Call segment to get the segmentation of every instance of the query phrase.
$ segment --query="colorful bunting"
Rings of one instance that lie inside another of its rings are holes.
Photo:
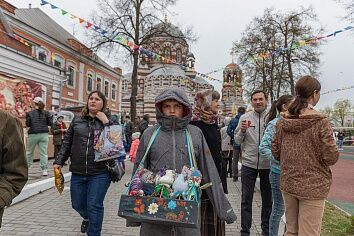
[[[342,29],[338,30],[337,30],[334,32],[325,36],[321,36],[295,42],[288,47],[286,48],[281,48],[277,49],[272,52],[268,53],[260,53],[249,57],[247,60],[251,61],[255,61],[265,59],[267,59],[280,54],[281,52],[285,52],[290,50],[290,49],[294,50],[307,45],[313,44],[320,40],[334,36],[332,37],[334,37],[338,34],[343,32],[346,31],[354,29],[354,27],[352,26],[348,26]]]
[[[20,37],[14,34],[11,34],[7,32],[0,29],[0,33],[1,32],[5,34],[19,42],[31,48],[32,48],[32,45],[29,44],[26,40],[26,39]]]
[[[61,9],[61,13],[62,15],[66,15],[68,12],[64,10]]]
[[[52,4],[50,4],[51,8],[52,10],[53,8],[53,10],[58,8],[58,7]]]
[[[40,5],[43,6],[50,3],[46,2],[48,1],[41,0],[41,1]]]
[[[117,41],[135,50],[139,50],[139,52],[151,58],[162,61],[164,63],[175,64],[179,66],[183,69],[186,70],[186,66],[183,65],[176,62],[176,60],[172,60],[164,57],[160,55],[142,47],[127,39],[119,35],[115,35],[112,39]],[[94,24],[87,21],[74,15],[69,13],[69,12],[58,7],[44,0],[41,0],[41,6],[44,6],[48,4],[51,6],[51,9],[60,9],[61,15],[64,15],[69,14],[71,19],[75,19],[78,18],[80,23],[80,24],[86,22],[85,28],[87,29],[91,29],[99,33],[103,36],[105,36],[109,32],[106,30],[102,29],[98,26],[94,25]],[[200,73],[196,73],[196,75],[201,77],[204,78],[214,81],[223,82],[221,81],[213,78],[205,74]],[[213,73],[217,71],[212,72]]]

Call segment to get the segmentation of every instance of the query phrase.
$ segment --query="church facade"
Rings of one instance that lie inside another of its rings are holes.
[[[243,77],[241,68],[236,64],[232,62],[225,67],[223,73],[223,80],[222,93],[221,104],[222,104],[220,108],[223,116],[233,116],[237,113],[237,109],[242,106],[243,107],[247,107],[243,99],[243,91],[242,87]]]
[[[185,90],[191,104],[193,104],[195,92],[206,89],[211,89],[214,87],[202,78],[198,77],[194,69],[195,57],[189,50],[189,46],[184,37],[182,32],[175,26],[167,22],[156,25],[157,29],[164,27],[164,31],[169,33],[162,33],[153,38],[146,44],[142,47],[172,60],[176,60],[177,64],[167,64],[160,61],[142,54],[140,56],[138,71],[137,113],[137,117],[141,117],[145,114],[149,114],[151,123],[156,122],[155,98],[160,92],[168,88],[175,87]],[[131,82],[131,74],[125,74],[122,83],[122,114],[129,114],[130,110]]]

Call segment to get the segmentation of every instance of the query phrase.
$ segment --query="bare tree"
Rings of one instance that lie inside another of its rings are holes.
[[[266,9],[261,17],[255,17],[247,27],[243,34],[241,39],[233,43],[232,53],[236,54],[244,70],[245,76],[247,79],[246,90],[254,87],[261,88],[270,94],[271,100],[276,99],[285,92],[295,93],[295,78],[304,74],[316,75],[318,70],[320,53],[318,49],[319,43],[314,41],[309,44],[309,39],[315,38],[321,29],[316,30],[311,26],[313,22],[317,21],[316,16],[310,8],[285,13],[271,9]],[[306,46],[302,45],[305,41]]]
[[[137,74],[139,59],[139,48],[132,46],[122,42],[119,38],[123,38],[137,45],[143,45],[155,36],[163,34],[169,34],[167,27],[154,27],[158,24],[163,22],[164,14],[169,13],[168,8],[176,3],[176,0],[98,0],[99,12],[95,12],[92,21],[102,29],[109,29],[105,36],[94,34],[89,34],[92,48],[97,50],[102,49],[114,55],[121,55],[121,52],[125,52],[125,59],[131,60],[132,66],[132,79],[131,83],[132,87],[130,100],[131,108],[130,106],[131,119],[135,121],[136,113],[136,102],[138,83],[138,74]],[[187,29],[185,34],[177,36],[173,35],[170,36],[194,40],[195,38],[192,33],[191,29]]]
[[[344,19],[348,20],[348,21],[353,23],[354,21],[354,1],[352,0],[334,0],[337,2],[341,4],[342,6],[343,4],[344,10],[345,8],[347,14],[344,17]]]

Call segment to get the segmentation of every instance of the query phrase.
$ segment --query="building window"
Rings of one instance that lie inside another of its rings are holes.
[[[45,62],[49,62],[49,51],[46,49],[42,47],[38,47],[37,50],[37,56],[38,60]]]
[[[53,57],[53,65],[60,68],[64,68],[65,62],[64,58],[59,55],[55,54]]]
[[[68,69],[68,78],[67,85],[72,86],[74,86],[74,80],[75,74],[75,70],[73,66],[69,66]]]
[[[110,81],[106,80],[104,82],[104,94],[106,97],[107,99],[109,96],[109,82]]]
[[[87,90],[88,92],[92,92],[93,90],[93,74],[89,73],[87,77]]]
[[[111,94],[111,98],[112,100],[116,100],[116,92],[117,88],[115,87],[117,87],[115,83],[112,83]]]
[[[98,77],[97,76],[96,90],[98,91],[102,91],[102,79]]]
[[[177,49],[176,55],[176,59],[177,63],[181,63],[182,61],[182,54],[181,49]]]
[[[170,59],[171,53],[171,49],[169,47],[165,47],[167,48],[164,48],[164,57]]]

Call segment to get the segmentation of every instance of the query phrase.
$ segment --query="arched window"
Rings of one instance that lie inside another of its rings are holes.
[[[111,92],[111,98],[114,102],[116,100],[116,96],[117,86],[115,83],[112,83]]]
[[[164,50],[164,57],[170,59],[171,55],[171,51],[170,47],[165,47]]]
[[[50,54],[48,50],[46,48],[42,47],[38,46],[40,47],[37,47],[37,56],[38,60],[49,63],[50,61]]]
[[[176,59],[177,63],[181,63],[182,61],[182,53],[181,49],[177,49],[176,55]]]
[[[57,54],[53,54],[53,65],[60,68],[64,68],[65,64],[65,59],[61,56]]]
[[[93,73],[89,72],[87,75],[87,90],[88,92],[92,92],[93,90],[93,80],[94,76]]]
[[[106,97],[107,99],[109,96],[109,86],[110,82],[109,81],[105,79],[104,84],[104,94]]]
[[[75,76],[75,70],[74,66],[70,65],[67,70],[68,72],[68,76],[67,85],[72,86],[74,86]]]
[[[96,90],[101,91],[102,91],[102,78],[99,76],[97,76],[96,79]]]

